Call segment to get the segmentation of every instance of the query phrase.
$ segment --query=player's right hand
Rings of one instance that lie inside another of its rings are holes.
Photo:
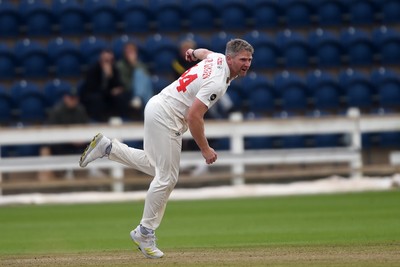
[[[205,159],[207,164],[213,164],[217,159],[217,154],[214,149],[210,147],[209,149],[202,151],[202,154],[204,158]]]

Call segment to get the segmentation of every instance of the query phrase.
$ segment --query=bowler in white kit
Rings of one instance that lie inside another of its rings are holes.
[[[180,78],[176,80],[150,99],[145,108],[144,127],[144,150],[136,149],[128,146],[115,139],[110,139],[100,133],[96,135],[81,156],[79,163],[81,167],[85,167],[91,162],[99,158],[106,156],[110,159],[143,172],[154,177],[150,185],[146,196],[143,215],[140,224],[130,232],[131,238],[145,256],[149,258],[158,258],[163,257],[164,253],[156,247],[155,231],[159,226],[162,220],[168,199],[178,180],[183,133],[189,129],[207,164],[213,164],[217,159],[217,153],[209,146],[204,129],[204,116],[208,109],[214,105],[226,91],[232,80],[240,76],[245,76],[251,65],[254,49],[247,41],[240,39],[234,39],[227,42],[225,54],[216,53],[204,48],[186,50],[186,61],[201,61],[182,74]]]

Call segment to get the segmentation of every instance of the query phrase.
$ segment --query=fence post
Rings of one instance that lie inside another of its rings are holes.
[[[231,145],[231,152],[236,155],[238,155],[243,154],[244,150],[244,136],[236,132],[232,132],[234,133],[231,133],[230,141]],[[244,173],[244,164],[240,163],[240,164],[236,163],[231,166],[231,170],[233,174],[232,184],[235,185],[240,185],[245,183],[243,175]],[[243,116],[240,112],[236,112],[231,114],[229,118],[231,122],[242,122],[243,120]]]
[[[357,151],[357,157],[351,163],[351,177],[355,179],[363,178],[362,177],[363,175],[361,170],[363,166],[361,151],[362,151],[362,134],[360,128],[360,110],[357,108],[350,108],[347,113],[348,117],[353,121],[354,125],[353,132],[352,130],[350,141],[351,139],[351,147],[356,153]]]

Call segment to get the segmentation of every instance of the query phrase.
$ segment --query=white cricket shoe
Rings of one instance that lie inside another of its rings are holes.
[[[106,149],[110,144],[111,143],[110,139],[104,136],[100,133],[98,133],[92,140],[88,146],[86,148],[80,158],[80,159],[79,163],[80,167],[85,167],[91,162],[106,155]]]
[[[154,259],[163,257],[164,253],[156,247],[156,239],[155,234],[151,234],[143,235],[140,231],[140,224],[138,227],[130,232],[130,235],[133,241],[138,247],[138,248],[147,258],[151,258]]]

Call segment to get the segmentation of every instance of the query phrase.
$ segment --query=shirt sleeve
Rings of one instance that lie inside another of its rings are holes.
[[[208,107],[208,109],[212,107],[218,100],[223,94],[223,92],[216,82],[212,80],[210,80],[203,84],[203,85],[196,95],[196,97]]]

